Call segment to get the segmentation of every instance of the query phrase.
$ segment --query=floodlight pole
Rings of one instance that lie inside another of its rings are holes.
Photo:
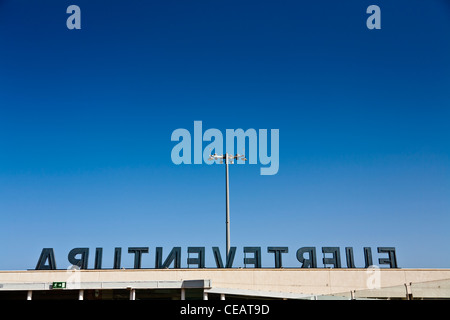
[[[226,255],[226,259],[228,259],[230,252],[230,225],[229,192],[229,161],[231,158],[233,164],[233,160],[241,160],[245,161],[247,160],[244,155],[237,154],[234,156],[230,154],[226,153],[224,155],[220,155],[214,154],[215,155],[210,155],[209,160],[221,160],[220,162],[221,164],[223,159],[225,160],[226,186]]]
[[[225,156],[226,177],[226,251],[227,257],[229,256],[230,248],[230,228],[229,199],[229,178],[228,157],[228,153],[226,153]]]

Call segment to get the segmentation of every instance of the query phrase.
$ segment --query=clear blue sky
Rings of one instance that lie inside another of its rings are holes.
[[[252,1],[167,0],[161,1],[32,1],[0,0],[0,270],[34,268],[43,247],[54,247],[58,268],[68,268],[67,254],[73,247],[90,247],[89,268],[93,267],[95,247],[104,247],[104,267],[111,267],[114,247],[123,247],[123,266],[132,268],[132,256],[125,252],[129,246],[148,246],[151,252],[143,257],[143,267],[154,267],[155,246],[163,246],[165,255],[174,245],[183,247],[182,266],[186,266],[187,246],[206,246],[206,265],[214,266],[211,246],[225,247],[224,167],[219,165],[176,165],[171,162],[171,132],[179,127],[193,131],[193,121],[201,120],[205,129],[280,129],[280,171],[274,176],[260,176],[260,165],[237,165],[230,167],[231,243],[239,248],[234,265],[242,267],[242,246],[262,246],[264,266],[273,266],[273,255],[266,254],[266,246],[288,246],[290,251],[283,257],[285,266],[298,266],[294,251],[303,246],[317,246],[319,260],[321,246],[339,246],[345,266],[344,247],[353,246],[357,265],[362,266],[362,247],[372,247],[375,263],[380,256],[376,251],[376,246],[396,246],[399,267],[450,268],[450,42],[450,2],[443,0]],[[81,30],[66,29],[66,8],[73,3],[81,8]],[[366,8],[373,3],[381,7],[381,30],[368,30]]]

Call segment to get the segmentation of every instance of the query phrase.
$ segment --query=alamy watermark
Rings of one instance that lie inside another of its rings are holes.
[[[71,265],[67,268],[66,272],[67,276],[66,283],[66,288],[71,289],[80,289],[81,287],[81,278],[80,267],[77,265]]]
[[[381,287],[381,271],[379,266],[375,265],[372,265],[367,268],[366,273],[367,277],[366,282],[366,287],[371,290],[374,289],[380,289]]]
[[[250,128],[245,131],[242,129],[226,129],[225,136],[225,147],[226,153],[233,155],[238,152],[244,152],[247,158],[249,164],[259,164],[263,165],[260,170],[260,175],[274,175],[278,173],[279,167],[279,129],[270,129],[270,142],[267,129],[261,129],[257,130]],[[207,129],[204,133],[202,121],[194,121],[193,137],[188,129],[180,128],[172,131],[171,140],[179,142],[173,148],[171,154],[172,162],[177,165],[182,164],[200,164],[204,163],[208,164],[219,163],[219,160],[209,160],[211,153],[222,154],[224,149],[224,136],[220,130],[213,128]],[[246,163],[242,160],[237,160],[236,163],[241,164]],[[210,142],[210,143],[203,148],[203,142]],[[246,140],[248,143],[248,150],[246,147]]]

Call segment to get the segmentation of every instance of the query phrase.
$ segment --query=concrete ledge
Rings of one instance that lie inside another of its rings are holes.
[[[126,282],[122,281],[112,282],[79,282],[67,283],[67,287],[64,289],[54,289],[57,290],[64,290],[97,289],[101,290],[102,289],[170,289],[193,288],[198,288],[205,289],[211,288],[211,280],[186,280],[184,281],[136,281]],[[4,283],[0,284],[0,291],[26,291],[30,290],[34,291],[41,290],[52,290],[52,283],[48,282],[44,283],[24,283],[14,282],[12,283]]]
[[[414,297],[449,297],[450,291],[450,269],[377,269],[375,271],[368,269],[301,269],[291,268],[277,269],[261,268],[257,269],[251,268],[236,269],[121,269],[87,270],[40,270],[18,271],[0,271],[0,290],[46,290],[51,283],[55,281],[67,282],[68,288],[77,283],[79,289],[101,289],[112,288],[117,289],[130,287],[135,288],[196,288],[236,290],[244,292],[282,293],[285,298],[288,294],[297,297],[310,296],[340,296],[347,297],[351,292],[355,298],[365,296],[379,297],[387,294],[401,298],[406,296],[407,290],[411,290]],[[377,277],[378,290],[369,290],[373,277]],[[438,282],[442,282],[440,288]]]

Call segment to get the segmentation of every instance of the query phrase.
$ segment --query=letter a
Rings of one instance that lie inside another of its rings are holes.
[[[368,29],[372,30],[373,29],[381,29],[381,11],[378,5],[370,5],[367,9],[366,13],[371,14],[373,14],[372,15],[368,17],[366,24]]]
[[[44,248],[42,251],[38,261],[35,269],[38,270],[56,270],[56,264],[55,259],[54,252],[53,248]],[[48,260],[48,264],[44,263]]]
[[[177,165],[182,163],[187,164],[191,164],[191,136],[189,131],[185,129],[180,128],[173,131],[171,137],[171,141],[180,141],[180,137],[183,140],[173,147],[171,154],[171,158],[173,163]],[[182,153],[182,156],[179,154]]]
[[[76,5],[70,5],[65,12],[69,14],[72,13],[72,15],[68,17],[67,21],[66,22],[67,27],[69,30],[76,29],[81,29],[81,12],[80,8]]]

